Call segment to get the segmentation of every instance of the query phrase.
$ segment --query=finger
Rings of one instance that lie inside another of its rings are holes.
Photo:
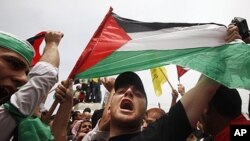
[[[62,80],[64,81],[61,81],[61,84],[65,86],[66,82],[66,80]]]
[[[63,92],[59,87],[59,85],[55,90],[56,93],[63,93]]]
[[[56,92],[55,96],[58,101],[61,102],[64,100],[64,97],[61,95],[57,93]]]
[[[233,24],[230,24],[227,29],[227,32],[234,30],[239,31],[239,30],[237,26]]]
[[[56,90],[56,96],[60,96],[59,99],[60,100],[61,100],[66,97],[66,89],[62,89],[62,87],[60,90],[59,86]]]
[[[67,79],[67,88],[69,89],[73,89],[73,79]]]
[[[63,85],[59,84],[61,85],[57,85],[59,86],[55,89],[56,93],[62,94],[66,92],[66,89]]]
[[[74,92],[73,91],[73,79],[69,79],[67,80],[68,86],[68,87],[66,91],[67,95],[71,97],[72,97]]]
[[[227,34],[228,35],[233,34],[235,32],[239,32],[239,30],[237,26],[233,26],[229,28],[228,27]]]
[[[236,39],[242,39],[238,32],[236,31],[234,31],[234,32],[230,34],[230,35],[225,38],[225,41],[228,42],[234,41]]]
[[[236,39],[242,39],[240,35],[235,35],[231,37],[228,41],[229,42],[231,42],[235,40]]]
[[[69,79],[62,81],[62,85],[67,88],[68,88],[69,84]]]

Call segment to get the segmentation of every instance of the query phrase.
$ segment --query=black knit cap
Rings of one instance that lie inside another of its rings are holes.
[[[130,85],[136,86],[137,89],[144,94],[146,101],[146,105],[147,103],[147,99],[146,92],[145,92],[143,84],[140,78],[136,73],[129,71],[128,72],[124,72],[122,73],[116,78],[114,86],[115,91],[116,91],[120,88],[129,84]]]

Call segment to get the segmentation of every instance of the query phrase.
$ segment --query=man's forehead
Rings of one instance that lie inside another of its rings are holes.
[[[1,48],[5,48],[13,51],[17,53],[23,57],[29,64],[31,64],[33,56],[34,56],[34,50],[32,46],[28,42],[17,37],[9,33],[7,33],[0,31],[0,44]]]

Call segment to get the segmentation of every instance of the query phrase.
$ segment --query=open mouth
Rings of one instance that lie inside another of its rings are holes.
[[[132,111],[133,109],[133,104],[130,100],[124,99],[123,99],[120,105],[120,108],[126,110]]]

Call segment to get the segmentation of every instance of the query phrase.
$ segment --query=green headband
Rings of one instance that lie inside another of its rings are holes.
[[[34,52],[33,48],[27,41],[23,40],[20,39],[8,33],[7,33],[0,31],[0,47],[2,47],[13,51],[19,54],[20,55],[30,64],[32,63],[32,59],[34,55]]]

